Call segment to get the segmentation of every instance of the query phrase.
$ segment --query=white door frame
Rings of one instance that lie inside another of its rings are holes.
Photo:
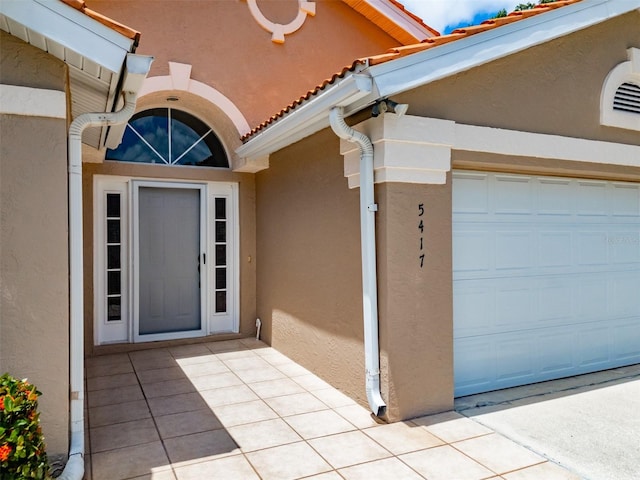
[[[187,189],[199,191],[200,208],[199,231],[200,256],[207,255],[207,218],[206,185],[198,183],[132,180],[130,183],[132,204],[131,226],[132,236],[131,250],[132,260],[131,264],[132,288],[132,315],[133,343],[149,341],[156,341],[197,337],[205,335],[207,330],[206,321],[207,295],[201,292],[208,292],[208,277],[206,268],[200,268],[200,329],[178,332],[145,334],[141,335],[139,327],[140,295],[140,271],[139,192],[140,188]]]
[[[237,333],[239,329],[240,284],[239,279],[239,227],[238,184],[227,182],[192,182],[179,179],[157,179],[94,175],[94,237],[93,241],[94,275],[94,344],[127,343],[186,338],[221,333]],[[201,271],[201,329],[185,332],[139,335],[138,313],[139,309],[139,230],[138,193],[140,187],[195,189],[200,190],[200,247],[202,256]],[[118,193],[121,199],[121,252],[122,275],[121,320],[109,321],[107,315],[106,197],[107,193]],[[226,198],[227,223],[226,228],[227,247],[226,290],[227,296],[225,312],[215,313],[215,229],[215,198]]]

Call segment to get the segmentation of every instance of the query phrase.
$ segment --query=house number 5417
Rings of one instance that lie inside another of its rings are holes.
[[[423,268],[425,255],[424,252],[424,227],[423,216],[425,212],[424,206],[423,202],[418,205],[418,229],[420,233],[419,240],[419,252],[420,268]]]

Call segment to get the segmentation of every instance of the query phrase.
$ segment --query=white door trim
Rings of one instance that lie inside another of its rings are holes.
[[[94,345],[125,343],[185,338],[223,333],[237,333],[239,329],[240,297],[239,260],[239,219],[238,184],[229,182],[191,182],[179,179],[156,179],[95,175],[93,183],[93,225]],[[137,191],[141,186],[164,188],[187,188],[200,190],[200,242],[203,263],[201,267],[201,312],[202,318],[200,330],[179,333],[138,335],[139,284],[138,271],[139,237],[138,226]],[[121,320],[108,322],[107,313],[106,193],[118,193],[121,199],[121,233],[122,293]],[[213,214],[215,198],[224,197],[227,201],[227,306],[226,312],[216,314],[214,292],[215,276],[215,235]]]

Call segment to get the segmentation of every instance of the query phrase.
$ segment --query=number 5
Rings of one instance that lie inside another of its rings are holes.
[[[418,205],[419,212],[419,216],[421,216],[423,215],[425,211],[424,208],[424,204],[422,203]]]

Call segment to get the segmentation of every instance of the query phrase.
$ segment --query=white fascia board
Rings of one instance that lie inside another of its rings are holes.
[[[437,47],[374,66],[369,69],[381,97],[387,97],[419,87],[429,83],[484,64],[605,21],[609,19],[640,8],[640,0],[584,0],[578,3],[509,24]]]
[[[242,158],[248,158],[263,157],[329,126],[329,115],[330,109],[336,106],[347,106],[347,112],[354,113],[356,105],[365,105],[379,96],[372,89],[371,77],[356,73],[342,79],[336,84],[330,85],[322,92],[299,106],[293,111],[251,138],[248,142],[236,149],[236,153]]]
[[[424,39],[434,37],[433,33],[418,22],[411,18],[408,14],[404,14],[395,6],[387,0],[365,0],[369,5],[377,10],[381,14],[403,29],[411,35],[416,38],[418,42]]]
[[[75,9],[57,0],[1,0],[0,5],[0,13],[28,28],[46,37],[113,72],[119,72],[122,68],[126,54],[132,50],[133,41]]]

